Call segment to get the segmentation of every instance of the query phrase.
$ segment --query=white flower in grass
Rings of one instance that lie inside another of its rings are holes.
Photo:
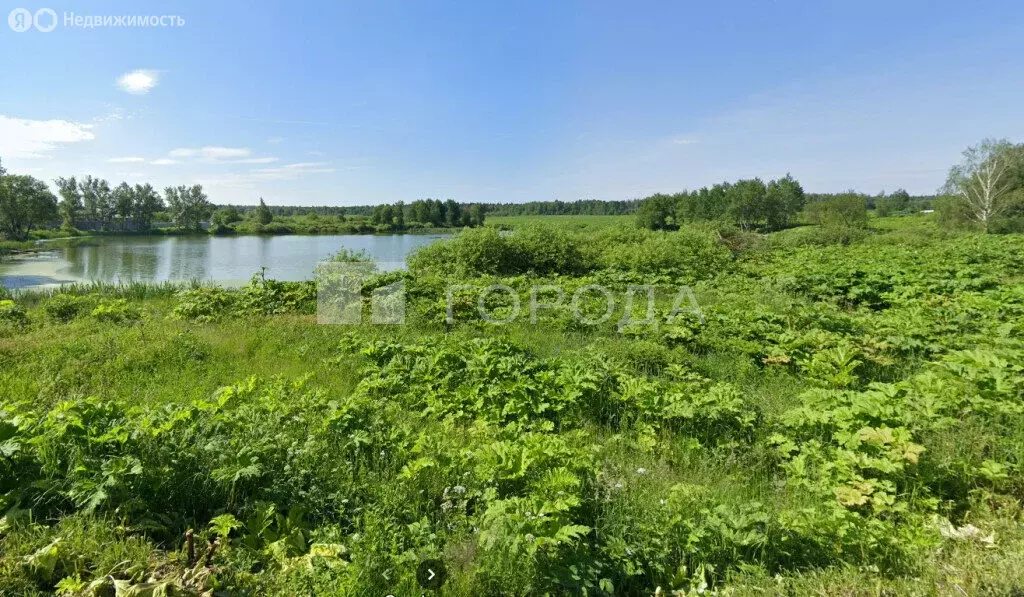
[[[648,471],[645,468],[641,467],[636,469],[636,473],[639,474],[644,474]]]

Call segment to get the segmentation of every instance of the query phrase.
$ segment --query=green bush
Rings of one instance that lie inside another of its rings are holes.
[[[173,316],[179,319],[201,322],[209,322],[226,316],[234,311],[238,296],[237,293],[220,287],[203,287],[184,291],[180,295],[179,299],[173,310]]]
[[[542,275],[558,274],[563,275],[579,275],[594,268],[595,264],[586,256],[582,246],[585,241],[577,234],[570,233],[559,227],[548,225],[528,225],[517,228],[508,238],[508,247],[512,269],[516,273],[524,273],[531,272]]]
[[[500,232],[492,228],[483,228],[465,229],[450,239],[442,240],[420,248],[408,259],[409,268],[414,272],[431,273],[459,273],[471,275],[496,274],[508,274],[515,270],[513,255],[508,242]]]
[[[690,281],[709,278],[727,268],[732,259],[731,251],[718,240],[713,233],[695,229],[682,229],[674,232],[644,231],[632,242],[612,244],[604,251],[601,258],[605,266],[614,269],[628,271],[643,275],[659,274]]]
[[[92,311],[91,316],[99,321],[115,323],[119,323],[135,321],[139,320],[142,316],[141,310],[135,305],[131,304],[125,299],[117,299],[112,301],[108,300],[101,300],[99,304]]]
[[[23,306],[18,305],[15,301],[8,299],[0,298],[0,321],[20,327],[25,325],[28,321],[27,314]]]
[[[49,318],[55,321],[62,322],[69,322],[81,315],[92,310],[96,300],[89,296],[82,296],[66,294],[57,294],[45,301],[42,308]]]
[[[591,236],[563,231],[546,225],[528,225],[517,228],[513,233],[503,234],[492,228],[467,229],[450,239],[421,248],[409,260],[410,269],[417,274],[459,273],[471,275],[516,275],[525,274],[573,276],[583,274],[600,266],[641,275],[665,275],[685,280],[704,279],[723,269],[733,259],[730,250],[712,229],[686,228],[675,232],[651,231],[635,228],[616,228]]]
[[[835,226],[811,226],[789,230],[771,238],[770,243],[778,247],[793,247],[812,246],[849,245],[863,240],[869,237],[871,233],[866,228],[837,225]]]
[[[805,208],[805,217],[810,223],[818,225],[842,228],[862,228],[867,227],[867,203],[864,197],[851,193],[833,198],[809,203]]]
[[[991,232],[999,234],[1024,233],[1024,215],[1001,218],[994,222],[991,228]]]
[[[239,289],[226,289],[219,287],[203,287],[190,289],[180,293],[178,302],[172,312],[172,316],[178,319],[200,322],[209,322],[228,317],[239,317],[288,313],[299,313],[310,314],[315,312],[317,296],[316,283],[312,281],[294,282],[282,282],[266,279],[262,273],[257,273],[252,278],[249,284]]]
[[[357,251],[349,248],[342,248],[330,257],[327,261],[337,263],[362,263],[371,262],[372,260],[371,256],[364,250]]]

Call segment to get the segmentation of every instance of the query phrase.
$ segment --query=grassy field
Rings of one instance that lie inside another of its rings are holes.
[[[414,571],[425,558],[443,559],[449,572],[444,595],[1008,595],[1024,593],[1024,532],[1021,528],[1024,440],[1024,237],[947,233],[925,217],[885,219],[857,232],[802,227],[767,236],[700,228],[665,233],[637,230],[629,217],[489,218],[488,224],[516,229],[513,236],[479,228],[421,250],[406,273],[369,277],[360,289],[368,310],[373,289],[404,279],[407,300],[405,325],[316,325],[316,284],[255,280],[241,290],[174,286],[82,287],[0,301],[0,595],[149,594],[315,595],[420,594]],[[592,292],[573,309],[571,298],[598,285],[614,297],[613,316],[598,322],[604,298]],[[535,323],[529,321],[531,297],[539,287],[560,287],[565,300],[543,294]],[[626,296],[642,283],[655,286],[652,320],[637,288],[628,318]],[[503,326],[486,322],[477,309],[506,320],[516,311],[512,294],[520,300],[519,318]],[[677,310],[682,284],[696,299]],[[494,283],[510,290],[483,294]]]

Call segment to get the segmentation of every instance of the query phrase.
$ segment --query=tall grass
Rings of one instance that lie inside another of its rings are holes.
[[[196,279],[186,282],[146,282],[140,281],[118,282],[93,281],[67,284],[45,288],[16,291],[18,301],[26,305],[35,305],[56,295],[73,295],[77,296],[92,295],[104,297],[142,301],[146,299],[171,297],[183,291],[211,286],[211,282]]]

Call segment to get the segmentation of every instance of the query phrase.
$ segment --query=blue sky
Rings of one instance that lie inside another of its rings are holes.
[[[346,1],[259,4],[246,2],[76,2],[15,0],[0,10],[53,8],[60,22],[52,32],[15,32],[0,20],[0,155],[8,169],[44,178],[91,173],[114,182],[202,183],[214,203],[252,203],[353,205],[432,197],[471,202],[632,198],[751,176],[774,178],[792,172],[810,191],[935,191],[964,148],[988,136],[1024,141],[1024,2],[919,1],[528,2]],[[64,26],[64,15],[178,15],[183,27],[85,28]]]

